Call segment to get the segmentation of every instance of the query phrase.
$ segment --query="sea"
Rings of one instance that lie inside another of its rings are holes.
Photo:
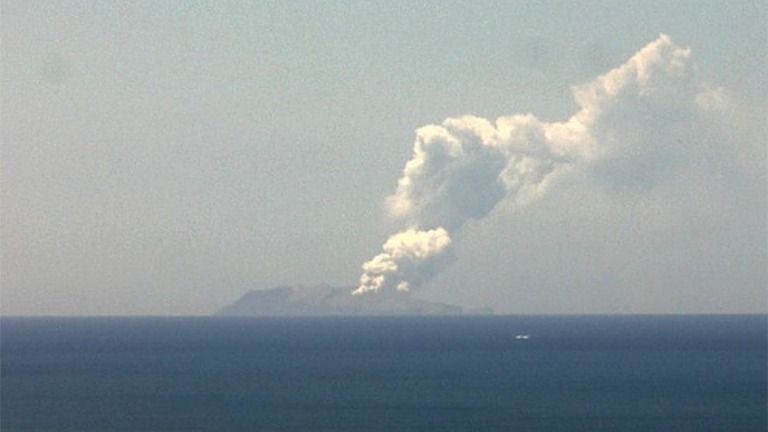
[[[0,318],[0,431],[23,431],[702,431],[767,431],[768,316],[762,315],[613,316],[497,316],[278,318],[167,317],[32,318],[8,317]]]

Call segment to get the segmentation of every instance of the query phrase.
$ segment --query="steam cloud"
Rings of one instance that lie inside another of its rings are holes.
[[[417,129],[412,159],[406,164],[394,194],[387,199],[388,210],[408,227],[390,236],[383,246],[383,251],[362,266],[363,272],[355,294],[387,290],[407,291],[428,281],[454,259],[451,236],[470,219],[483,219],[501,200],[510,199],[520,204],[539,198],[563,176],[575,170],[583,170],[599,182],[617,187],[649,187],[683,163],[690,152],[686,135],[702,121],[700,114],[717,106],[718,95],[698,78],[688,49],[677,46],[667,34],[660,37],[640,50],[624,64],[589,83],[571,88],[579,110],[565,122],[545,123],[530,114],[501,117],[494,122],[473,116],[446,119],[441,125],[429,125]]]

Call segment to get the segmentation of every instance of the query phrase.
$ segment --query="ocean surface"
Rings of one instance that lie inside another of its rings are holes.
[[[0,431],[24,431],[648,431],[766,431],[768,317],[754,316],[522,316],[358,318],[0,318]]]

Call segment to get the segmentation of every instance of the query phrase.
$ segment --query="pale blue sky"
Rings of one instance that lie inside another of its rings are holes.
[[[765,143],[768,70],[768,6],[765,1],[539,2],[301,2],[9,1],[1,5],[1,68],[1,313],[29,315],[118,314],[207,314],[239,297],[246,290],[288,283],[356,285],[361,264],[379,251],[382,243],[398,226],[382,209],[411,153],[415,128],[465,113],[489,118],[529,112],[546,121],[566,120],[577,108],[569,86],[590,81],[622,63],[663,32],[691,51],[701,77],[714,86],[726,89],[738,112],[724,122],[734,127],[723,135],[733,153],[717,160],[711,179],[674,178],[652,190],[630,196],[575,182],[526,207],[510,209],[502,203],[487,219],[467,225],[457,240],[457,262],[415,294],[423,298],[472,306],[489,305],[502,313],[766,312],[767,308]]]

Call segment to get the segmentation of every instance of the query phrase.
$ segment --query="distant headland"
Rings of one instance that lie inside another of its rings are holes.
[[[214,315],[221,316],[346,316],[449,315],[492,315],[493,311],[487,307],[469,309],[453,305],[431,302],[414,298],[408,293],[391,292],[385,293],[381,292],[362,295],[352,295],[353,287],[335,287],[328,285],[321,285],[310,287],[298,285],[294,286],[283,286],[262,290],[250,290],[235,302],[218,310]]]

